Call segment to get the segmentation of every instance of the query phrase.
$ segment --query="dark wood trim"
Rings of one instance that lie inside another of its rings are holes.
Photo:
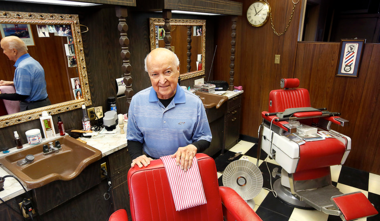
[[[129,39],[127,35],[128,27],[128,26],[126,22],[126,18],[128,17],[128,13],[127,8],[123,7],[116,7],[116,16],[119,18],[118,29],[120,33],[119,43],[121,47],[122,68],[123,76],[124,77],[123,81],[126,87],[125,96],[126,94],[127,100],[127,108],[128,108],[134,93],[132,88],[132,84],[133,80],[131,75],[132,67],[130,63]]]
[[[259,139],[258,138],[247,135],[240,134],[239,140],[242,140],[250,142],[255,143],[255,144],[259,142]]]
[[[237,18],[236,16],[232,18],[232,23],[231,30],[232,28],[231,37],[231,51],[230,62],[231,60],[230,67],[230,77],[229,90],[233,90],[234,88],[234,76],[235,58],[235,54],[236,36],[236,28]]]
[[[187,35],[187,50],[188,48],[187,57],[187,72],[191,72],[191,50],[192,46],[191,48],[192,37],[191,39],[192,33],[192,26],[189,25],[187,28],[188,28]],[[196,69],[197,71],[197,66]]]
[[[171,42],[172,38],[170,34],[171,30],[171,27],[170,20],[172,17],[172,15],[171,10],[164,10],[163,12],[163,16],[165,23],[163,27],[164,27],[165,33],[164,41],[165,43],[165,48],[172,50],[171,46]]]

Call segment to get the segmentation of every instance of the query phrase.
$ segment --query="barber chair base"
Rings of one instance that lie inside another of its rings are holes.
[[[274,183],[273,187],[277,194],[279,198],[289,204],[294,206],[298,208],[305,209],[312,209],[313,207],[302,201],[301,201],[292,194],[289,188],[285,187],[282,185],[281,184],[281,179],[277,179]]]

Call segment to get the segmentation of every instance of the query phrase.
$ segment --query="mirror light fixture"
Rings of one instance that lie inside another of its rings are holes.
[[[31,3],[39,4],[56,5],[69,6],[78,7],[97,6],[102,4],[89,3],[85,2],[72,1],[64,0],[3,0],[6,1],[12,2]]]

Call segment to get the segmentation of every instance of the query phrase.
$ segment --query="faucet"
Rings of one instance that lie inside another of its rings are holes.
[[[55,141],[55,146],[53,146],[53,142],[49,142],[49,146],[45,144],[44,146],[43,144],[43,154],[46,155],[54,153],[58,153],[61,149],[61,145],[59,141],[57,141],[59,140]]]

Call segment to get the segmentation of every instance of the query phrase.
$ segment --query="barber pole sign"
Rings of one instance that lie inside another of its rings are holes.
[[[354,73],[356,57],[357,57],[357,53],[359,45],[358,43],[351,43],[345,45],[345,54],[341,70],[341,73],[348,74],[352,74]]]
[[[365,40],[353,39],[355,40],[347,40],[345,39],[341,41],[340,55],[339,64],[337,68],[337,75],[339,76],[354,77],[358,77],[359,68],[360,66],[360,62],[363,51]]]

